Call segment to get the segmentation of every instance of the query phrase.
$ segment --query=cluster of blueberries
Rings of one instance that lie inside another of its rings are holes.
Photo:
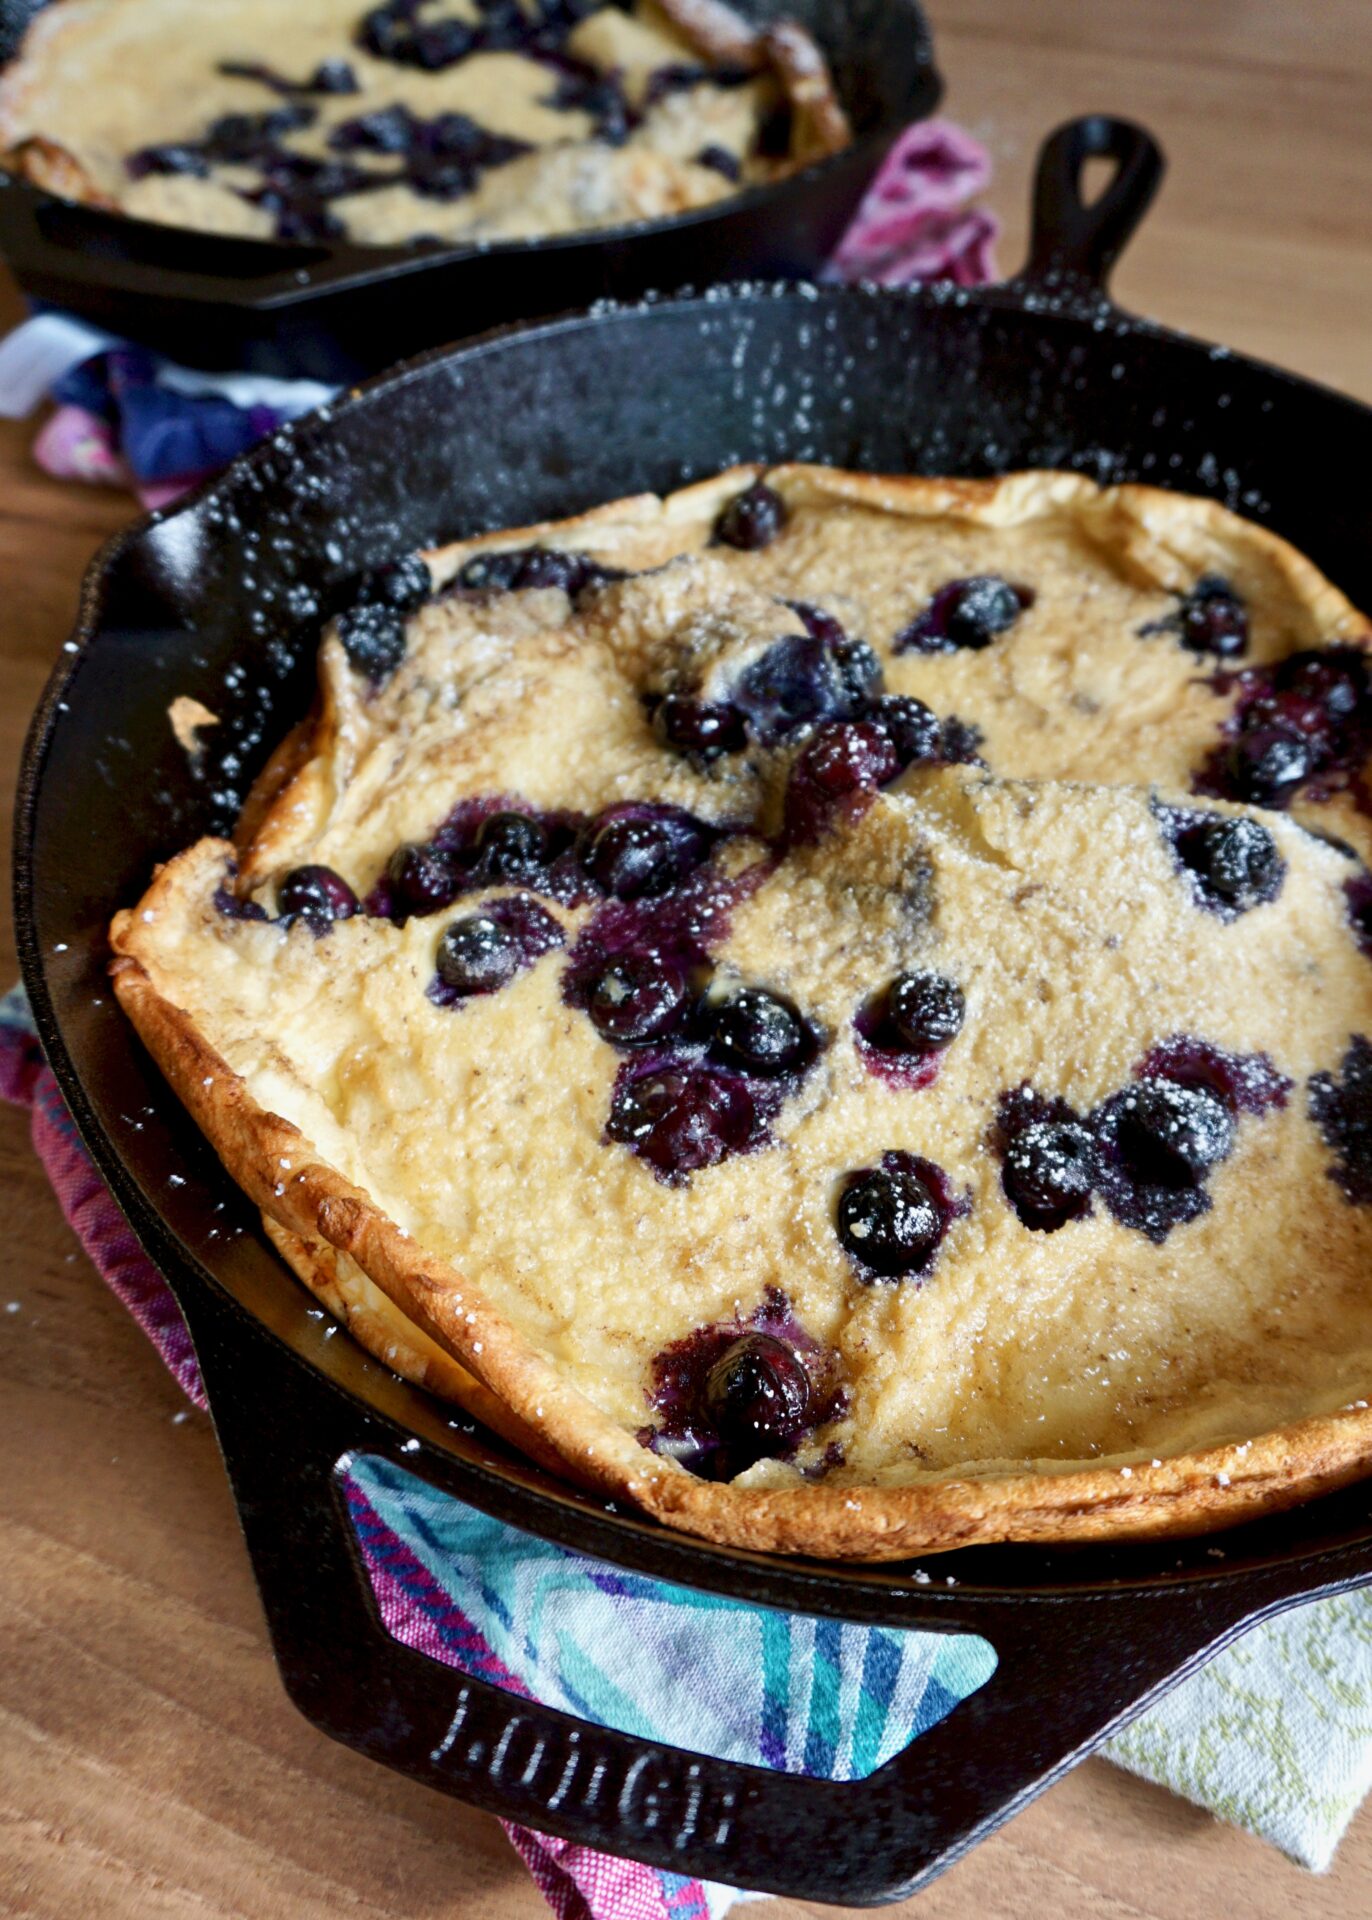
[[[245,199],[272,215],[277,239],[310,245],[344,238],[346,229],[328,204],[341,197],[403,183],[428,199],[449,200],[472,193],[484,172],[530,151],[528,143],[492,133],[461,112],[444,112],[424,120],[400,104],[344,121],[332,130],[328,143],[334,157],[315,156],[283,144],[283,136],[314,124],[318,109],[297,98],[293,103],[258,114],[234,113],[217,118],[200,138],[144,147],[127,157],[126,168],[133,179],[153,174],[207,178],[216,165],[247,166],[259,175],[259,184],[239,189]],[[293,93],[355,91],[356,81],[347,63],[324,63],[310,80],[296,85],[276,79],[277,90]],[[361,153],[394,156],[401,164],[387,171],[359,165],[347,156]]]
[[[233,113],[217,118],[200,138],[146,146],[127,156],[126,169],[133,179],[153,174],[207,177],[216,165],[246,166],[261,174],[260,184],[241,190],[245,198],[274,216],[276,238],[305,245],[345,238],[345,228],[328,203],[344,196],[401,183],[430,200],[452,200],[474,192],[484,173],[531,151],[527,142],[491,132],[461,112],[445,112],[426,119],[399,103],[345,120],[332,130],[328,143],[333,155],[389,156],[400,164],[386,172],[339,159],[304,154],[283,144],[283,137],[314,124],[319,114],[309,97],[349,95],[360,91],[355,69],[346,59],[328,59],[302,80],[293,80],[263,62],[223,62],[219,72],[258,83],[289,103],[262,113]],[[542,105],[590,115],[597,141],[622,146],[641,117],[629,104],[618,74],[604,72],[568,52],[567,36],[600,0],[543,0],[537,15],[527,13],[517,0],[477,0],[477,19],[426,18],[426,0],[390,0],[363,16],[355,36],[358,46],[378,58],[428,71],[441,70],[477,52],[515,51],[549,68],[551,90]],[[649,78],[644,110],[668,94],[707,79],[723,86],[749,79],[743,71],[668,64]],[[709,145],[695,159],[737,182],[742,169],[735,154]],[[432,242],[433,236],[419,235],[413,244]]]
[[[1233,1055],[1191,1036],[1177,1035],[1153,1048],[1140,1064],[1132,1081],[1084,1117],[1062,1100],[1023,1086],[1002,1098],[992,1138],[1002,1157],[1004,1190],[1024,1226],[1050,1233],[1089,1213],[1097,1193],[1118,1221],[1161,1244],[1173,1228],[1196,1218],[1212,1205],[1205,1185],[1211,1173],[1232,1151],[1238,1116],[1284,1106],[1292,1086],[1265,1054]]]
[[[1238,697],[1226,726],[1226,739],[1205,762],[1196,785],[1200,791],[1273,809],[1286,809],[1301,788],[1328,791],[1355,783],[1372,749],[1372,675],[1367,654],[1352,645],[1298,651],[1268,666],[1245,669],[1237,675]]]

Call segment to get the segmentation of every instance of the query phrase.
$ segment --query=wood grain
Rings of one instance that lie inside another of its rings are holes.
[[[193,1920],[456,1915],[535,1920],[544,1908],[495,1822],[399,1780],[320,1737],[291,1710],[277,1682],[209,1422],[187,1409],[145,1342],[89,1269],[30,1154],[25,1117],[0,1110],[0,1175],[7,1201],[0,1333],[0,1913],[50,1920]],[[1124,303],[1372,398],[1372,138],[1372,7],[1359,0],[1005,0],[932,0],[948,104],[994,151],[1007,269],[1023,256],[1028,171],[1039,135],[1069,113],[1104,107],[1145,121],[1165,143],[1173,165],[1162,199],[1118,272]],[[1372,1808],[1358,1818],[1331,1875],[1317,1880],[1181,1802],[1091,1761],[938,1883],[917,1903],[920,1920],[1014,1919],[1043,1912],[1068,1920],[1202,1920],[1232,1910],[1251,1920],[1361,1920],[1372,1905]],[[121,496],[52,483],[27,461],[29,427],[0,424],[0,751],[4,809],[29,712],[72,616],[80,576],[95,547],[132,512]],[[0,959],[13,971],[7,897],[0,907]],[[776,1902],[777,1920],[821,1910]],[[0,295],[0,325],[19,312],[10,292]]]

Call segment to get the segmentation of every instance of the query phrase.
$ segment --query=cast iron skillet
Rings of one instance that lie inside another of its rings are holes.
[[[635,300],[652,290],[705,286],[749,275],[762,279],[813,278],[836,244],[898,131],[933,112],[943,90],[920,0],[736,0],[748,20],[797,17],[822,44],[856,135],[851,147],[775,185],[755,188],[693,215],[559,239],[424,249],[294,245],[194,232],[63,202],[0,171],[0,250],[24,291],[188,364],[346,381],[437,343],[606,298]],[[26,0],[0,0],[0,59],[5,55],[3,22],[33,10]]]
[[[320,602],[361,567],[434,538],[565,514],[641,488],[666,489],[745,457],[818,459],[881,471],[980,473],[1040,464],[1164,482],[1222,499],[1288,534],[1364,606],[1372,600],[1372,489],[1348,478],[1372,472],[1372,411],[1306,382],[1124,316],[1104,296],[1105,275],[1156,190],[1163,161],[1151,138],[1126,122],[1094,117],[1054,134],[1040,160],[1031,262],[1015,283],[981,293],[752,290],[557,321],[427,356],[280,436],[178,509],[137,526],[105,548],[86,582],[79,624],[34,721],[18,794],[17,898],[24,971],[47,1050],[80,1129],[146,1247],[167,1274],[192,1328],[281,1670],[292,1699],[324,1731],[414,1777],[516,1820],[681,1871],[830,1902],[873,1903],[909,1894],[1245,1624],[1300,1599],[1372,1580],[1372,1489],[1365,1486],[1211,1542],[1066,1550],[980,1549],[914,1566],[846,1567],[712,1548],[578,1495],[406,1386],[322,1326],[112,1004],[103,973],[107,917],[142,889],[153,861],[226,820],[252,767],[305,701]],[[862,1622],[981,1633],[997,1648],[999,1668],[982,1690],[867,1781],[840,1785],[702,1758],[589,1726],[438,1666],[384,1634],[340,1503],[339,1470],[358,1451],[380,1455],[527,1531],[653,1575],[764,1604]],[[199,770],[174,746],[165,708],[186,692],[224,716]],[[1114,184],[1088,208],[1077,191],[1085,157],[1116,159]]]

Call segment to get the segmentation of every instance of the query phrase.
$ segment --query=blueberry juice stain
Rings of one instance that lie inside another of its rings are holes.
[[[849,1402],[836,1352],[819,1344],[799,1323],[784,1292],[772,1287],[750,1316],[699,1327],[653,1357],[647,1398],[655,1420],[637,1435],[643,1445],[707,1481],[729,1481],[764,1458],[790,1459],[809,1435],[843,1416]],[[832,1448],[824,1464],[834,1464]]]

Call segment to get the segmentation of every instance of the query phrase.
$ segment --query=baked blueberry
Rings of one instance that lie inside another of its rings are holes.
[[[131,153],[125,160],[126,171],[133,180],[154,175],[206,178],[211,170],[210,162],[203,150],[193,143],[181,142],[148,146]]]
[[[667,958],[653,953],[628,953],[612,961],[593,983],[586,1001],[587,1011],[596,1031],[616,1046],[639,1046],[661,1041],[680,1026],[689,1008],[691,993],[686,971]]]
[[[1137,1180],[1177,1189],[1199,1187],[1212,1167],[1227,1156],[1233,1145],[1234,1122],[1225,1104],[1216,1094],[1203,1087],[1185,1086],[1163,1079],[1144,1079],[1126,1091],[1118,1107],[1117,1140],[1127,1168]]]
[[[837,649],[847,642],[848,637],[842,624],[836,616],[814,603],[789,600],[783,603],[799,617],[808,634],[831,648]]]
[[[1287,869],[1271,832],[1262,822],[1243,817],[1227,816],[1153,802],[1154,811],[1182,869],[1189,875],[1197,902],[1227,921],[1277,897]]]
[[[1004,1188],[1023,1225],[1051,1232],[1088,1211],[1098,1170],[1098,1146],[1090,1129],[1075,1120],[1037,1119],[1013,1133],[1006,1147],[1002,1177]]]
[[[520,957],[515,935],[489,915],[477,913],[454,921],[446,928],[438,947],[435,969],[443,985],[463,997],[494,992],[507,985],[517,971]]]
[[[328,138],[330,149],[341,152],[364,151],[390,155],[407,153],[415,142],[422,125],[405,105],[395,104],[342,122],[331,131]]]
[[[916,764],[936,762],[943,757],[943,725],[930,708],[912,695],[888,695],[878,700],[867,717],[885,733],[891,741],[902,767]]]
[[[1242,653],[1247,646],[1249,629],[1246,607],[1231,583],[1217,575],[1205,575],[1182,600],[1176,616],[1181,644],[1193,652],[1230,658]]]
[[[827,826],[837,805],[856,794],[874,792],[901,772],[901,761],[888,733],[873,721],[832,722],[820,728],[799,754],[790,774],[786,797],[786,836],[792,843],[817,838]]]
[[[405,619],[429,598],[433,583],[426,564],[415,554],[371,569],[355,585],[355,602],[338,616],[338,633],[352,666],[377,684],[389,676],[405,656]]]
[[[844,637],[832,645],[832,657],[837,668],[843,693],[843,717],[855,717],[866,710],[881,693],[884,677],[880,659],[869,643],[861,639]]]
[[[655,897],[668,891],[704,860],[709,850],[708,835],[687,815],[663,809],[645,809],[603,816],[591,828],[580,859],[587,873],[603,891],[623,900]]]
[[[653,716],[654,732],[663,744],[708,761],[743,747],[746,739],[743,715],[730,703],[707,703],[682,694],[671,693],[665,696],[657,706]]]
[[[689,1174],[715,1165],[733,1153],[745,1151],[760,1141],[761,1133],[756,1107],[745,1081],[736,1074],[704,1065],[666,1065],[621,1081],[616,1088],[607,1125],[608,1138],[633,1148],[668,1184],[680,1184]]]
[[[487,879],[513,881],[530,879],[540,872],[548,851],[547,836],[541,823],[528,815],[511,810],[489,815],[479,826],[475,844],[480,871]]]
[[[1239,799],[1270,808],[1285,808],[1297,787],[1312,773],[1312,754],[1305,738],[1289,726],[1278,724],[1244,731],[1228,750],[1225,767],[1231,789]]]
[[[716,540],[742,550],[757,550],[770,545],[780,532],[786,520],[785,502],[775,490],[758,480],[734,497],[722,510],[716,521],[714,530]]]
[[[837,1234],[846,1252],[881,1278],[897,1278],[926,1266],[942,1239],[947,1226],[944,1213],[929,1186],[912,1167],[882,1165],[850,1176],[838,1201]]]
[[[763,1457],[790,1457],[803,1437],[847,1413],[849,1402],[838,1354],[819,1345],[797,1321],[784,1294],[771,1287],[748,1320],[702,1325],[653,1356],[648,1397],[656,1422],[638,1433],[639,1442],[708,1480],[729,1480]],[[843,1456],[836,1442],[810,1470],[816,1478]]]
[[[592,66],[569,63],[567,69],[560,76],[554,92],[539,103],[558,110],[582,112],[592,119],[595,139],[612,147],[623,146],[637,118],[627,100],[618,74],[601,72]]]
[[[219,62],[218,71],[227,76],[253,80],[283,95],[310,94],[338,95],[354,93],[359,90],[356,75],[350,64],[343,60],[327,60],[318,65],[311,76],[302,81],[291,81],[266,64],[234,62]]]
[[[732,702],[742,714],[750,736],[763,746],[777,745],[808,726],[840,716],[849,701],[835,653],[825,642],[809,634],[787,636],[777,641],[747,667],[734,683]]]
[[[217,912],[231,920],[251,922],[267,922],[270,917],[262,905],[248,896],[241,896],[233,892],[229,884],[220,884],[213,893],[213,904]]]
[[[814,1040],[800,1012],[791,1001],[758,988],[743,987],[712,1008],[710,1050],[713,1057],[744,1072],[770,1077],[788,1072],[804,1064],[814,1051]]]
[[[990,574],[951,581],[937,591],[925,609],[894,639],[896,652],[911,651],[931,653],[984,649],[1011,626],[1034,599],[1032,591]]]
[[[966,721],[954,715],[947,718],[942,724],[940,757],[947,765],[971,764],[984,765],[980,755],[983,738],[982,730],[973,722]]]
[[[1205,887],[1240,912],[1274,898],[1285,870],[1271,832],[1259,822],[1241,817],[1215,818],[1201,827],[1182,855]]]
[[[411,554],[382,564],[363,575],[358,596],[360,600],[391,606],[406,614],[413,612],[428,599],[432,591],[432,577],[426,564],[418,554]]]
[[[713,143],[701,149],[694,157],[695,164],[715,171],[731,182],[737,183],[742,178],[742,169],[739,157],[728,149]]]
[[[735,1472],[758,1459],[774,1457],[784,1452],[804,1431],[811,1406],[811,1385],[807,1370],[793,1348],[770,1334],[754,1330],[741,1336],[718,1357],[705,1378],[703,1413],[729,1452]]]
[[[1339,1078],[1325,1071],[1312,1075],[1309,1086],[1309,1114],[1336,1158],[1329,1174],[1352,1204],[1372,1205],[1372,1046],[1364,1035],[1353,1035],[1340,1064]]]
[[[486,551],[475,555],[462,566],[454,583],[460,590],[482,592],[559,588],[574,598],[627,576],[621,570],[604,565],[583,552],[559,548],[529,547]]]
[[[398,848],[387,864],[387,878],[391,891],[394,917],[401,922],[412,916],[422,916],[441,909],[454,899],[459,889],[459,881],[451,860],[440,848],[428,843],[407,843]]]
[[[1349,925],[1360,949],[1367,957],[1372,957],[1372,875],[1364,870],[1345,882],[1343,888]]]
[[[211,123],[205,135],[203,145],[212,158],[225,162],[252,163],[279,150],[276,145],[282,135],[310,126],[317,119],[317,110],[301,102],[257,114],[234,113],[221,116]]]
[[[333,869],[325,865],[307,864],[291,870],[282,879],[278,888],[278,913],[282,919],[300,918],[316,935],[324,932],[334,921],[351,917],[359,911],[358,898],[349,884]]]
[[[940,1050],[950,1045],[962,1028],[966,1010],[963,992],[956,982],[935,972],[913,971],[898,976],[887,992],[886,1021],[896,1036],[914,1051]]]

